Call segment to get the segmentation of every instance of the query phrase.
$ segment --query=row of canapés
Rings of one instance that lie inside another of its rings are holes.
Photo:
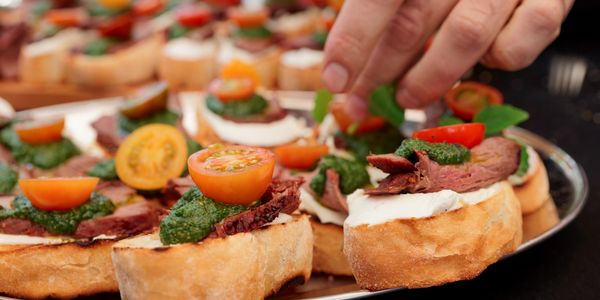
[[[450,90],[445,98],[450,110],[436,122],[441,126],[419,130],[407,137],[400,133],[405,111],[394,103],[394,88],[383,85],[374,91],[369,103],[371,116],[357,123],[345,113],[342,96],[334,96],[323,90],[317,93],[310,123],[281,108],[274,93],[257,89],[258,81],[250,65],[234,63],[210,87],[204,99],[196,99],[198,111],[180,111],[184,100],[170,93],[165,82],[147,86],[111,114],[101,117],[92,124],[104,153],[101,158],[82,152],[64,133],[64,119],[20,120],[5,118],[0,135],[0,187],[3,194],[0,212],[0,292],[23,298],[69,297],[119,291],[124,299],[260,299],[273,294],[295,277],[307,281],[313,272],[355,277],[360,287],[372,290],[400,287],[424,287],[473,278],[504,255],[514,252],[521,242],[554,225],[559,218],[549,194],[548,179],[542,160],[532,148],[504,135],[506,129],[528,119],[528,113],[503,103],[502,95],[494,88],[476,83],[463,83]],[[182,127],[182,115],[190,113],[198,118],[198,134],[190,137]]]
[[[295,90],[312,90],[321,86],[320,73],[323,55],[322,51],[328,32],[343,1],[235,1],[139,0],[46,1],[31,1],[12,11],[0,11],[3,37],[0,41],[2,62],[0,77],[17,77],[22,81],[32,83],[68,83],[79,85],[101,87],[143,83],[158,77],[178,89],[202,89],[214,78],[222,66],[235,59],[253,64],[259,72],[262,82],[266,87]]]

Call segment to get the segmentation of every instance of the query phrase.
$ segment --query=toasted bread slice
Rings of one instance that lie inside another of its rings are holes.
[[[33,245],[19,244],[4,244],[0,246],[0,293],[14,297],[31,299],[56,298],[72,298],[106,292],[118,292],[118,285],[114,273],[110,255],[114,240],[95,240],[85,244],[73,242],[54,244],[37,244]]]
[[[343,227],[333,224],[324,224],[311,218],[311,224],[314,238],[313,261],[313,272],[319,272],[333,275],[346,276],[352,276],[352,270],[346,258],[343,253]]]
[[[549,197],[549,183],[547,171],[542,161],[537,157],[538,162],[536,165],[536,169],[531,177],[527,179],[525,183],[521,185],[513,187],[516,195],[520,202],[521,206],[522,214],[525,215],[535,212],[544,204]]]
[[[185,90],[199,90],[205,88],[216,75],[216,43],[211,41],[199,42],[186,38],[182,38],[168,42],[163,48],[161,52],[158,64],[158,70],[160,78],[168,82],[170,87],[174,89]]]
[[[554,201],[550,196],[543,204],[540,208],[533,212],[523,216],[523,242],[528,241],[542,234],[559,223],[560,219]]]
[[[68,67],[68,78],[71,83],[88,86],[99,87],[140,83],[152,79],[154,75],[159,54],[161,47],[164,42],[164,38],[161,34],[156,34],[114,53],[101,56],[91,56],[80,54],[72,55],[69,60]]]
[[[503,256],[516,250],[522,240],[522,222],[519,204],[509,183],[504,181],[500,189],[482,202],[424,218],[396,219],[383,223],[371,225],[363,224],[353,227],[346,223],[344,229],[344,252],[348,259],[360,287],[372,290],[378,290],[398,287],[419,288],[440,285],[445,283],[474,278],[490,265],[498,260]]]
[[[223,238],[210,238],[198,243],[189,243],[166,246],[162,245],[157,233],[120,241],[115,246],[112,254],[122,298],[129,299],[261,299],[275,293],[287,282],[298,279],[305,281],[309,279],[311,273],[313,238],[308,216],[294,216],[292,220],[284,223],[275,224],[247,233],[241,233]]]
[[[322,64],[318,64],[305,67],[300,67],[288,65],[282,62],[279,67],[278,78],[278,88],[282,90],[304,90],[313,91],[324,87],[321,77]]]

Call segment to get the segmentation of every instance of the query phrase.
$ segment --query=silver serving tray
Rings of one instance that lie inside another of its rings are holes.
[[[508,129],[508,135],[522,141],[536,149],[543,159],[549,175],[552,199],[557,210],[559,220],[555,225],[529,240],[521,245],[516,252],[504,258],[520,253],[543,241],[558,232],[575,219],[584,206],[588,192],[588,185],[587,178],[583,169],[571,156],[557,146],[532,132],[519,128]],[[113,98],[44,107],[17,113],[21,115],[43,116],[52,115],[66,115],[66,130],[71,137],[77,137],[76,143],[85,151],[96,154],[95,134],[89,125],[94,119],[103,114],[116,111],[121,99]],[[357,286],[353,278],[349,277],[336,277],[319,274],[314,274],[307,284],[286,288],[271,299],[319,299],[323,300],[344,299],[353,299],[372,296],[399,290],[395,289],[373,292],[362,290]],[[304,92],[276,92],[283,106],[295,114],[310,118],[309,112],[312,107],[312,93]],[[183,102],[184,126],[192,135],[196,132],[196,109],[202,98],[202,93],[183,93],[180,98]],[[424,121],[424,114],[419,111],[407,111],[407,124],[404,129],[414,128]],[[119,299],[117,294],[95,296],[94,299]],[[1,296],[0,299],[12,299]]]

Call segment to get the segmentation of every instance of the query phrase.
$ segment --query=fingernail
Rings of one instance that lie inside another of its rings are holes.
[[[367,101],[359,97],[354,95],[347,96],[345,108],[346,112],[350,117],[356,121],[360,121],[364,120],[367,116],[368,112],[368,108]]]
[[[407,108],[418,108],[423,106],[422,101],[412,95],[409,91],[404,88],[399,88],[396,94],[396,100],[398,104],[402,107]]]
[[[332,92],[337,93],[343,92],[348,80],[349,75],[347,70],[341,65],[337,63],[331,63],[326,66],[323,72],[323,79],[325,84]]]

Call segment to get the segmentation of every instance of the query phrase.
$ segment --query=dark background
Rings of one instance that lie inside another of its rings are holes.
[[[529,111],[532,118],[521,126],[547,138],[568,152],[583,166],[589,177],[590,191],[586,205],[578,218],[561,232],[529,250],[491,266],[474,280],[446,285],[442,287],[417,290],[407,290],[387,295],[402,299],[456,297],[475,296],[488,299],[600,299],[600,158],[600,63],[600,0],[578,0],[563,26],[561,35],[540,57],[533,65],[522,71],[511,73],[487,70],[480,67],[476,68],[472,78],[489,82],[504,93],[506,101]],[[548,80],[551,61],[558,55],[566,55],[584,58],[588,66],[587,76],[580,95],[572,97],[551,95],[548,90]]]

